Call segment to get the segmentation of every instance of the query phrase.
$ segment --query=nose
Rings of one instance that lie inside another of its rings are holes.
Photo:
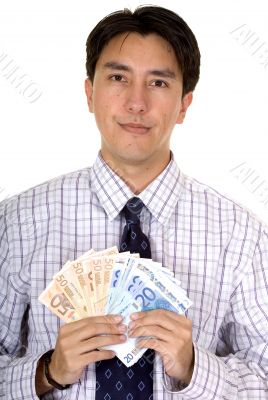
[[[125,106],[127,111],[134,114],[137,113],[144,113],[147,111],[148,107],[148,101],[146,93],[146,88],[141,85],[136,85],[132,84],[128,89],[126,96],[126,101]]]

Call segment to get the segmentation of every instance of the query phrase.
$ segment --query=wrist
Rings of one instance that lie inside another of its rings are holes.
[[[195,362],[195,358],[194,347],[193,345],[192,350],[190,365],[186,366],[185,364],[183,368],[181,366],[180,368],[180,372],[177,373],[172,376],[178,383],[179,387],[180,385],[180,390],[182,390],[182,388],[186,388],[190,383],[191,382],[194,370]],[[182,374],[181,375],[181,371],[182,369],[184,373]]]
[[[50,385],[54,388],[58,389],[59,390],[64,390],[70,387],[70,384],[63,384],[54,379],[53,375],[51,375],[50,366],[51,358],[54,351],[54,348],[53,350],[49,350],[48,352],[44,354],[44,371],[46,379],[49,385]]]
[[[191,363],[190,365],[187,373],[183,380],[183,381],[185,384],[189,385],[190,381],[191,381],[194,369],[195,360],[194,347],[192,347],[192,356]]]
[[[53,389],[53,386],[49,384],[49,383],[46,378],[45,374],[44,361],[44,354],[39,360],[37,366],[36,372],[35,381],[36,394],[39,396],[44,394]]]

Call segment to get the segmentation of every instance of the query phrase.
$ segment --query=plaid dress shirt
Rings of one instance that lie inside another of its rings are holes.
[[[160,262],[172,271],[181,282],[193,304],[186,315],[192,320],[195,357],[195,365],[192,379],[188,387],[180,391],[175,382],[164,373],[161,359],[157,353],[154,366],[154,400],[216,399],[221,400],[249,399],[254,400],[268,399],[268,228],[249,212],[209,187],[183,174],[172,159],[167,167],[139,196],[145,205],[141,215],[141,228],[150,240],[153,260]],[[28,190],[3,202],[0,207],[0,397],[6,400],[37,399],[35,391],[35,374],[37,362],[43,353],[54,347],[61,321],[38,301],[38,297],[66,261],[75,259],[91,248],[99,250],[119,244],[125,222],[120,212],[128,200],[134,195],[129,188],[120,178],[120,171],[114,173],[99,155],[93,167],[67,174]],[[41,398],[45,399],[56,399],[91,400],[95,398],[95,364],[90,364],[84,371],[80,380],[65,391],[52,390]]]

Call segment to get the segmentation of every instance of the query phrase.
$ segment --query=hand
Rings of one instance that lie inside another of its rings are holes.
[[[192,326],[191,321],[184,316],[178,315],[173,312],[165,310],[153,310],[150,311],[135,313],[130,316],[132,320],[129,325],[129,337],[135,337],[148,336],[154,338],[148,338],[140,339],[138,343],[138,348],[149,348],[159,352],[162,358],[165,370],[169,376],[189,384],[192,376],[194,364],[194,354],[192,340]]]
[[[64,325],[60,329],[55,349],[49,367],[50,374],[54,380],[61,384],[71,384],[77,381],[80,377],[84,368],[90,363],[102,360],[110,359],[114,357],[115,353],[109,350],[96,350],[101,347],[113,344],[123,343],[126,339],[125,334],[127,327],[121,324],[122,320],[121,316],[106,315],[87,318]]]

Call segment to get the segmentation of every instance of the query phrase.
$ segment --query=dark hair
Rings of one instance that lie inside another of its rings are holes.
[[[173,47],[183,78],[183,95],[191,91],[193,91],[199,79],[200,67],[200,53],[197,41],[192,31],[183,19],[174,12],[159,6],[140,6],[133,13],[128,9],[121,10],[108,15],[99,22],[87,37],[86,48],[87,55],[86,64],[87,77],[93,82],[96,64],[105,45],[115,36],[127,32],[137,32],[144,35],[155,33],[165,39]]]

